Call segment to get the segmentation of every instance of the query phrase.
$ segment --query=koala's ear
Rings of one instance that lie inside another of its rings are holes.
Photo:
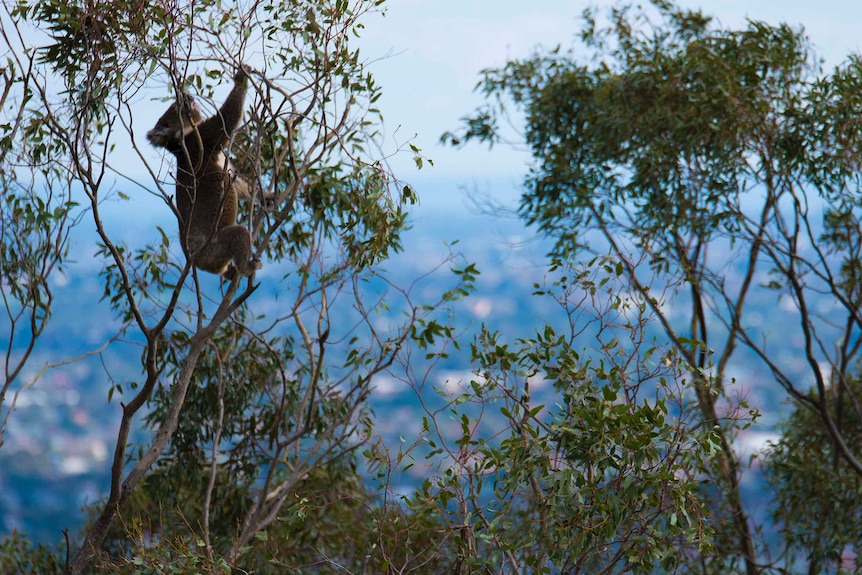
[[[156,147],[167,147],[172,141],[177,139],[176,129],[160,123],[155,126],[154,128],[147,132],[146,137],[151,144]]]

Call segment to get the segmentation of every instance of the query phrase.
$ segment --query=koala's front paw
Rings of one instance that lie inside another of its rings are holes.
[[[262,208],[267,211],[271,211],[276,205],[277,197],[275,194],[263,188],[255,182],[254,189],[254,193],[253,197],[256,203]]]
[[[236,71],[233,76],[233,80],[235,84],[241,84],[244,86],[248,86],[248,80],[254,70],[243,63],[236,67]]]
[[[237,68],[234,76],[234,80],[235,84],[245,84],[249,76],[249,70],[245,64],[240,64]]]
[[[270,192],[265,192],[261,194],[261,205],[263,209],[267,211],[271,211],[275,208],[276,204],[276,196]]]

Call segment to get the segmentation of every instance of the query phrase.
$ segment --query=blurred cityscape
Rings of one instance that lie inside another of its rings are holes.
[[[99,500],[108,485],[108,476],[123,397],[107,398],[111,385],[139,380],[139,349],[131,342],[114,342],[99,353],[44,372],[35,385],[18,396],[0,451],[0,535],[16,530],[26,532],[36,541],[53,544],[61,541],[63,528],[75,534],[85,520],[83,508]],[[426,285],[429,294],[439,289],[439,282],[453,282],[447,266],[437,269],[450,252],[462,253],[465,261],[475,263],[480,272],[475,295],[458,304],[456,317],[466,345],[483,323],[512,339],[529,335],[544,324],[562,322],[559,307],[550,299],[533,296],[534,284],[542,284],[548,272],[544,255],[551,244],[525,228],[512,212],[515,196],[512,184],[504,184],[510,209],[492,208],[482,200],[473,206],[454,185],[438,184],[440,193],[414,211],[413,228],[404,235],[404,251],[385,264],[388,279],[396,286],[414,285],[420,302]],[[77,238],[73,248],[75,262],[56,282],[52,325],[41,340],[19,381],[32,381],[45,364],[74,358],[103,348],[119,327],[106,301],[100,301],[105,288],[94,253],[94,238]],[[376,414],[376,431],[390,444],[397,445],[400,437],[409,442],[417,438],[421,419],[416,393],[396,377],[377,377],[371,402]],[[755,368],[740,363],[737,380],[743,393],[752,405],[781,403],[783,394]],[[166,213],[154,212],[153,217],[111,222],[131,246],[157,240],[156,224],[167,228]],[[456,353],[434,367],[429,379],[436,385],[455,386],[470,380],[469,357]],[[281,275],[276,266],[267,263],[259,276],[261,287],[253,297],[258,307],[275,301]],[[738,445],[755,453],[773,434],[774,421],[765,421],[746,432]],[[426,471],[418,464],[398,488],[408,490]],[[760,497],[762,483],[754,477],[748,491],[752,497]],[[0,321],[0,344],[7,345],[8,332]],[[432,183],[419,196],[436,191]],[[137,438],[146,439],[145,431],[138,429]]]

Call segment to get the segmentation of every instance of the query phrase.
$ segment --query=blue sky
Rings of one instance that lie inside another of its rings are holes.
[[[473,91],[480,69],[502,65],[507,59],[527,56],[535,46],[569,45],[579,27],[579,16],[586,5],[603,6],[613,4],[606,0],[594,2],[550,0],[389,0],[385,17],[375,15],[366,19],[366,28],[362,43],[362,54],[373,61],[371,68],[384,92],[379,104],[386,122],[387,150],[416,135],[415,143],[434,161],[435,167],[417,172],[408,153],[391,161],[395,172],[402,179],[454,179],[481,188],[485,182],[506,178],[516,182],[524,172],[528,156],[522,151],[497,147],[491,152],[477,145],[459,151],[438,145],[440,133],[458,127],[458,119],[473,110],[482,100]],[[829,68],[837,64],[851,51],[859,51],[861,45],[859,27],[862,22],[862,2],[855,0],[705,0],[677,2],[681,6],[700,9],[716,18],[725,26],[742,26],[748,17],[773,23],[785,22],[803,26]]]

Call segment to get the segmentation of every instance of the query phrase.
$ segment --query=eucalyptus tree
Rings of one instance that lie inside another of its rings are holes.
[[[738,399],[763,386],[776,388],[822,425],[819,448],[834,454],[836,468],[862,476],[862,455],[852,433],[859,414],[858,388],[849,384],[859,358],[862,324],[859,275],[862,240],[862,191],[859,187],[862,60],[855,54],[831,71],[822,70],[802,29],[750,20],[740,29],[723,28],[701,12],[681,9],[664,0],[654,0],[647,8],[619,5],[605,13],[586,11],[577,47],[548,49],[483,72],[478,88],[488,102],[466,118],[462,130],[443,137],[456,146],[474,140],[493,144],[511,139],[507,120],[512,109],[523,113],[523,138],[533,155],[519,208],[523,219],[554,239],[554,255],[572,261],[609,252],[627,279],[627,289],[650,307],[652,321],[691,368],[691,399],[699,410],[701,424],[719,434],[721,448],[704,461],[705,492],[716,531],[716,550],[690,563],[691,571],[760,573],[790,563],[785,548],[768,545],[740,488],[747,464],[733,443],[740,434],[739,417],[749,418]],[[773,503],[791,515],[800,500],[783,501],[779,490]],[[771,402],[756,406],[772,419],[781,416]],[[826,557],[838,557],[843,540],[835,539]],[[798,537],[791,542],[797,548],[808,540]],[[745,361],[757,369],[741,371]],[[820,522],[840,520],[828,514]]]
[[[25,321],[24,337],[37,338],[47,320],[51,301],[48,279],[64,261],[71,225],[85,218],[96,228],[104,296],[121,325],[113,339],[138,348],[141,376],[133,381],[107,380],[104,394],[121,407],[107,493],[80,543],[70,537],[67,573],[84,573],[98,554],[100,565],[139,561],[128,538],[144,532],[165,544],[165,558],[177,541],[189,541],[203,563],[186,565],[251,565],[251,543],[280,518],[304,481],[328,469],[345,468],[372,428],[366,404],[371,378],[389,365],[417,322],[434,309],[434,302],[420,307],[407,300],[363,299],[363,284],[378,279],[377,266],[401,246],[400,237],[414,193],[388,170],[380,142],[380,116],[374,105],[381,92],[350,39],[363,30],[362,18],[383,2],[361,0],[256,0],[228,5],[217,1],[163,1],[4,2],[0,22],[5,51],[3,111],[8,130],[3,139],[2,288],[12,331]],[[249,71],[246,119],[227,152],[236,171],[250,175],[275,201],[270,211],[251,204],[240,215],[265,266],[258,276],[223,282],[193,269],[176,239],[173,165],[145,143],[144,135],[167,104],[188,91],[207,106],[240,67]],[[104,212],[106,200],[120,200],[130,215],[147,192],[163,201],[165,221],[158,240],[144,246],[119,238]],[[130,502],[144,493],[165,493],[167,519],[162,526]],[[153,434],[141,443],[131,443],[131,430],[143,423]],[[8,356],[1,400],[19,369]],[[276,304],[259,289],[262,276],[277,285]],[[124,534],[102,545],[121,515]],[[405,314],[372,319],[389,306]],[[189,521],[184,532],[173,529],[184,515]]]

